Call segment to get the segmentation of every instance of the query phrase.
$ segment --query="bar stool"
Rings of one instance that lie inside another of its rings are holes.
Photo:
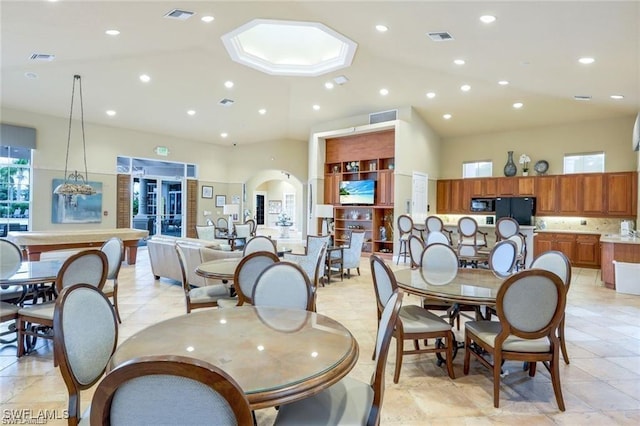
[[[399,216],[397,221],[399,233],[399,250],[398,254],[397,265],[401,256],[404,256],[403,263],[406,263],[407,257],[410,256],[409,250],[409,246],[408,241],[413,229],[413,219],[408,215],[404,214]]]

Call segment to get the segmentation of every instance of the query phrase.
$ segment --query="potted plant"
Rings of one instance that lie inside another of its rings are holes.
[[[520,156],[519,163],[523,165],[522,166],[523,176],[528,176],[529,165],[531,160],[529,156],[527,154],[523,154]]]

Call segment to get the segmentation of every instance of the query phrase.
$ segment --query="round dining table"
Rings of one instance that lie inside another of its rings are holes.
[[[169,319],[141,330],[120,344],[110,360],[107,371],[111,371],[126,362],[143,356],[164,355],[185,356],[205,361],[221,368],[236,380],[244,391],[252,409],[272,407],[302,399],[323,390],[343,378],[356,364],[359,350],[356,339],[342,324],[326,316],[303,310],[250,306],[246,305],[228,309],[206,309]]]
[[[233,280],[236,268],[242,259],[241,257],[236,257],[234,258],[230,258],[218,259],[205,262],[196,267],[195,271],[197,275],[207,278],[222,280]]]

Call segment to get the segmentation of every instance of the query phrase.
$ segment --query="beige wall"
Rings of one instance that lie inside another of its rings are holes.
[[[515,163],[523,152],[530,156],[533,164],[539,160],[547,160],[549,164],[549,174],[563,174],[563,155],[570,153],[582,153],[600,151],[605,151],[605,167],[607,172],[636,170],[638,166],[638,156],[632,154],[630,142],[634,116],[604,120],[598,120],[514,131],[444,139],[442,139],[440,176],[436,178],[462,178],[462,163],[468,161],[493,161],[493,176],[503,176],[503,167],[507,160],[507,151],[513,150]],[[519,174],[522,168],[517,163]]]

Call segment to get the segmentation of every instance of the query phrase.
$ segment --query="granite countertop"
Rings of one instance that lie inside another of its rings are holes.
[[[603,233],[605,232],[594,230],[578,230],[556,229],[550,229],[546,228],[544,229],[537,229],[533,232],[538,233],[559,233],[578,234],[601,235],[605,234]]]
[[[640,245],[640,237],[623,237],[619,234],[606,233],[601,235],[600,242],[608,243],[612,243],[631,244]]]

